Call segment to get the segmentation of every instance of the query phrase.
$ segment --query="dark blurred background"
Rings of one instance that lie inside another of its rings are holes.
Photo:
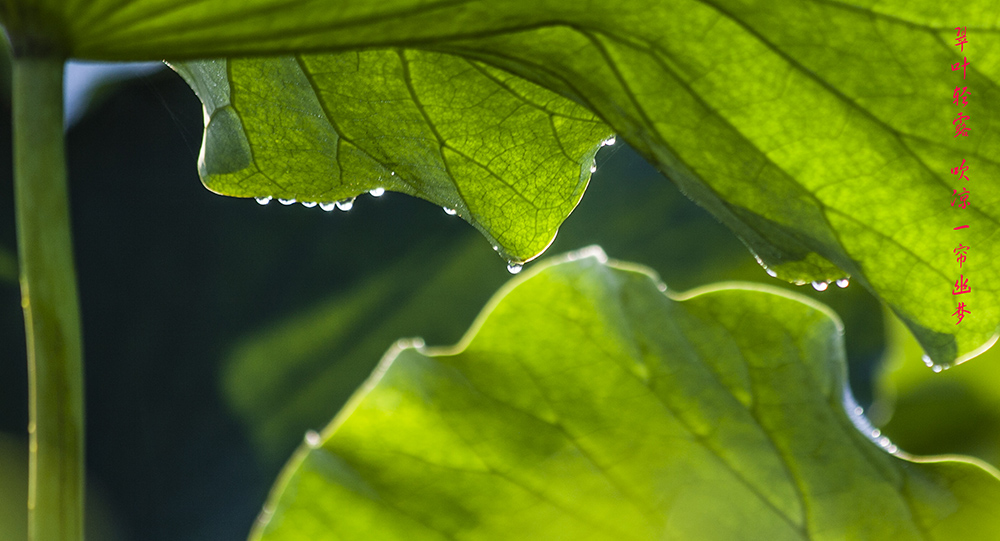
[[[195,171],[203,124],[200,103],[179,77],[167,70],[104,88],[68,134],[68,161],[85,346],[90,540],[244,540],[275,476],[306,430],[322,428],[397,337],[422,336],[432,345],[456,342],[495,290],[510,277],[503,262],[472,227],[429,203],[398,194],[360,197],[350,213],[216,196],[202,186]],[[549,255],[600,243],[611,257],[650,265],[675,291],[722,280],[754,280],[777,285],[730,232],[689,201],[621,141],[598,154],[599,168],[580,206],[564,226]],[[23,325],[12,255],[16,252],[12,189],[9,103],[0,109],[0,310],[0,539],[23,539],[27,444],[27,382]],[[883,352],[884,337],[881,308],[864,290],[855,285],[821,292],[787,286],[828,303],[845,319],[852,385],[862,405],[872,401],[871,371]]]

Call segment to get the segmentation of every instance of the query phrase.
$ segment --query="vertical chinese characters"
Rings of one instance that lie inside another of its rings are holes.
[[[962,211],[966,210],[969,203],[970,191],[966,185],[970,180],[967,174],[969,169],[964,158],[958,166],[951,169],[950,173],[959,177],[961,191],[957,188],[953,190],[954,197],[951,202],[951,206]],[[958,247],[953,250],[960,273],[952,289],[952,295],[963,295],[972,291],[969,281],[962,271],[970,248],[959,242]],[[966,122],[970,117],[959,108],[958,115],[952,123],[955,131],[952,137],[968,137],[970,129]],[[952,95],[952,104],[960,108],[965,108],[971,95],[968,86],[957,85]],[[968,43],[965,27],[956,27],[955,45],[964,53],[964,45]],[[971,314],[965,302],[959,302],[956,310],[952,315],[957,317],[956,325],[960,323],[966,315]],[[969,64],[964,55],[961,61],[952,65],[952,71],[957,71],[961,68],[963,81],[966,77],[966,69]],[[957,230],[968,228],[968,225],[960,225],[952,229]]]

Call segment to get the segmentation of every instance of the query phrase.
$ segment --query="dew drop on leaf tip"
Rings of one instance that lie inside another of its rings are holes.
[[[272,196],[266,196],[264,197],[255,197],[256,202],[261,205],[266,205],[272,200]]]
[[[813,281],[812,286],[815,290],[820,291],[824,291],[828,288],[829,284],[829,282],[823,281]]]
[[[321,202],[323,203],[319,203],[319,207],[324,211],[328,212],[333,210],[337,207],[335,202]]]
[[[307,445],[311,448],[318,448],[321,442],[321,438],[319,434],[313,430],[308,430],[305,434],[304,439]]]
[[[844,278],[836,280],[836,285],[840,288],[847,288],[849,285],[849,278]]]
[[[336,207],[340,210],[345,212],[351,210],[353,207],[354,202],[354,198],[350,198],[336,202]]]
[[[616,142],[616,136],[612,136],[601,142],[602,146],[610,146],[615,144]]]
[[[522,271],[523,265],[516,263],[509,263],[507,266],[507,270],[512,274],[517,274]]]
[[[453,216],[457,214],[457,210],[447,207],[442,207],[444,211],[447,215]]]
[[[369,194],[374,197],[380,197],[385,193],[385,189],[381,187],[379,187],[369,191]]]
[[[303,207],[310,208],[317,206],[317,202],[311,201],[302,201],[301,203]]]
[[[297,199],[283,199],[279,198],[278,201],[283,205],[291,205],[295,203]]]

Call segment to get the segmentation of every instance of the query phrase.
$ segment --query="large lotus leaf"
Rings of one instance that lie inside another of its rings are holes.
[[[921,360],[922,350],[898,319],[886,317],[888,347],[883,371],[876,392],[877,399],[871,411],[871,420],[879,424],[882,431],[900,445],[913,452],[928,453],[956,452],[977,457],[1000,468],[1000,360],[1000,349],[992,348],[973,363],[966,363],[947,370],[925,366]]]
[[[149,0],[119,1],[10,0],[0,8],[0,16],[19,51],[62,50],[72,56],[100,59],[202,58],[398,47],[446,52],[498,67],[585,105],[671,177],[690,196],[735,230],[772,272],[791,281],[830,280],[848,274],[882,298],[907,325],[935,361],[948,364],[972,357],[995,338],[1000,318],[1000,255],[995,241],[1000,187],[984,180],[997,175],[1000,158],[994,104],[999,102],[1000,44],[991,0],[972,0],[958,4],[890,0],[873,4],[803,0],[778,2],[647,0],[580,4],[560,0],[420,1]],[[973,290],[961,298],[973,312],[958,326],[952,316],[958,306],[951,287],[960,277],[951,253],[960,241],[974,250],[963,274]],[[580,182],[575,174],[568,177],[534,177],[525,183],[561,193]],[[300,132],[272,134],[291,143],[289,150],[318,147],[305,126]],[[234,153],[224,172],[243,163],[242,141],[223,138]],[[954,190],[971,187],[971,207],[951,207]],[[524,258],[543,242],[506,247],[510,259]],[[960,111],[970,118],[969,136],[956,137],[953,122]],[[966,107],[953,104],[955,86],[965,86],[973,93]],[[961,51],[954,43],[956,25],[967,28],[969,41]],[[469,114],[467,132],[490,129],[485,120]],[[949,172],[964,160],[970,169],[968,184]],[[437,81],[441,99],[463,92]],[[345,179],[352,186],[377,181],[371,177]],[[965,77],[950,67],[968,58]],[[481,170],[475,179],[455,178],[458,184],[483,181]],[[286,90],[266,95],[281,103]],[[498,236],[482,216],[472,218]],[[286,108],[276,107],[271,116],[288,114]],[[277,85],[258,81],[263,90]],[[261,79],[275,75],[264,68]]]
[[[391,349],[371,379],[322,434],[310,434],[280,480],[254,534],[260,539],[736,539],[948,539],[981,538],[1000,527],[1000,479],[970,461],[907,461],[886,439],[872,441],[866,419],[857,415],[845,383],[841,325],[826,308],[805,298],[762,286],[730,284],[681,295],[661,293],[662,285],[643,268],[605,263],[602,252],[592,250],[540,268],[500,291],[458,347],[430,350],[402,343]]]
[[[208,189],[235,196],[265,196],[333,207],[334,201],[347,200],[372,189],[396,191],[418,196],[450,209],[478,228],[508,260],[522,262],[536,257],[552,242],[558,228],[579,201],[588,182],[595,152],[610,130],[583,107],[548,90],[481,63],[454,56],[416,51],[387,50],[325,55],[191,62],[174,64],[204,102],[206,126],[199,171]]]

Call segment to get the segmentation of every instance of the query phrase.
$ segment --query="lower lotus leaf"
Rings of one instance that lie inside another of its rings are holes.
[[[270,541],[342,539],[981,539],[1000,528],[1000,480],[988,467],[969,460],[913,459],[876,434],[857,410],[846,386],[841,325],[832,311],[804,297],[759,285],[725,284],[682,295],[669,292],[647,269],[608,261],[601,251],[592,249],[537,267],[501,290],[459,345],[452,348],[423,348],[419,341],[399,343],[323,434],[311,434],[281,476],[252,536]]]

